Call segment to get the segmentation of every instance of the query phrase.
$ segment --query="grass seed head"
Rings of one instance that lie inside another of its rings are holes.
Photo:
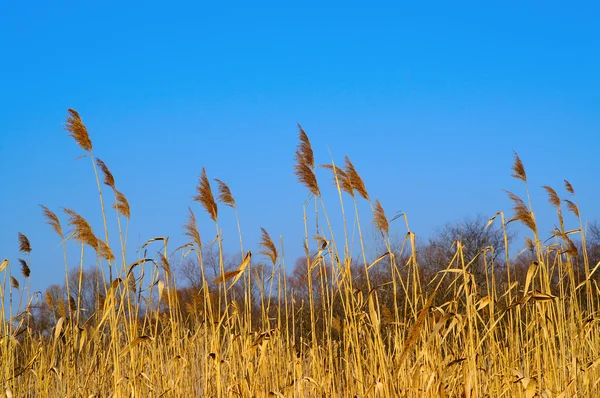
[[[43,205],[40,205],[43,211],[44,218],[46,219],[46,223],[51,226],[54,231],[62,238],[64,238],[64,236],[60,222],[56,214]]]
[[[354,166],[347,155],[345,158],[345,170],[347,175],[354,190],[356,190],[359,194],[361,196],[366,200],[370,200],[369,196],[364,183],[362,179],[359,175]]]
[[[389,223],[384,211],[378,199],[375,202],[373,213],[373,221],[377,229],[387,235],[389,232]]]
[[[536,225],[535,220],[532,213],[525,204],[522,199],[513,193],[509,191],[505,191],[509,197],[513,201],[513,205],[514,217],[510,221],[517,220],[521,222],[533,231],[536,232]]]
[[[354,190],[350,179],[346,173],[343,169],[332,164],[322,164],[321,167],[332,171],[333,175],[333,181],[335,186],[339,185],[340,189],[344,192],[348,193],[350,196],[354,197]]]
[[[96,249],[99,257],[103,258],[108,261],[112,261],[116,258],[115,257],[110,247],[103,241],[99,239],[97,239],[96,245]]]
[[[31,272],[29,267],[26,261],[22,259],[20,259],[18,260],[21,266],[21,272],[23,276],[23,277],[27,278],[29,277]]]
[[[20,232],[18,234],[19,250],[23,253],[30,253],[31,251],[31,246],[29,240],[25,235]]]
[[[104,176],[104,184],[110,187],[114,190],[115,190],[115,182],[114,177],[106,165],[101,159],[97,158],[95,158],[96,164],[98,165],[102,172]]]
[[[49,309],[52,310],[54,309],[54,301],[52,295],[49,290],[46,290],[45,293],[45,301]]]
[[[557,208],[560,208],[560,204],[561,204],[560,200],[555,190],[549,186],[542,186],[543,189],[545,189],[548,195],[548,200],[551,204]]]
[[[20,285],[17,279],[13,276],[11,276],[11,287],[18,290],[20,286]]]
[[[521,180],[525,182],[527,182],[527,178],[524,166],[521,160],[516,152],[514,154],[514,163],[512,167],[514,174],[512,174],[513,177]]]
[[[572,212],[575,216],[579,218],[580,216],[579,210],[576,204],[573,202],[569,200],[565,199],[565,203],[567,203],[567,206],[568,210]]]
[[[214,222],[217,222],[218,210],[206,172],[205,168],[203,166],[202,171],[197,188],[196,187],[198,194],[192,198],[193,200],[199,202],[205,209],[209,214],[209,215]]]
[[[264,249],[260,253],[268,257],[271,261],[274,266],[277,260],[278,254],[277,250],[270,236],[265,229],[261,227],[261,237],[260,246]]]
[[[575,195],[575,191],[574,191],[573,187],[570,182],[565,179],[564,182],[566,191],[571,194],[574,195]]]
[[[236,205],[230,189],[224,182],[218,179],[213,179],[217,182],[218,186],[218,200],[219,200],[226,205],[230,207],[235,209]]]
[[[125,218],[130,219],[130,207],[127,199],[125,196],[122,192],[115,189],[114,191],[116,200],[116,202],[113,206],[113,207],[117,212],[118,213],[125,217]]]
[[[187,221],[184,225],[185,235],[189,237],[196,245],[199,250],[202,246],[200,235],[198,230],[196,218],[194,213],[191,208],[188,208],[189,212]]]
[[[305,186],[314,196],[320,196],[320,190],[316,178],[315,172],[314,155],[308,136],[300,125],[298,125],[299,131],[299,143],[296,150],[295,157],[296,162],[295,169],[295,174],[298,178],[299,182]]]
[[[79,243],[88,245],[95,249],[97,248],[98,240],[94,234],[92,229],[89,223],[80,215],[74,211],[65,207],[63,210],[69,218],[68,223],[73,229],[73,236]]]
[[[69,309],[71,313],[72,313],[76,312],[77,308],[76,301],[73,297],[74,296],[69,296]]]
[[[92,150],[92,143],[89,136],[86,126],[84,125],[78,112],[73,109],[68,109],[69,116],[67,117],[65,129],[70,133],[69,135],[73,137],[78,145],[84,150],[90,154]]]

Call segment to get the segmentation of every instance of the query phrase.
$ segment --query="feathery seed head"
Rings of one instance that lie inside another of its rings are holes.
[[[31,252],[31,248],[29,240],[25,235],[20,232],[18,234],[19,250],[23,253],[29,253]]]
[[[197,188],[198,195],[194,196],[192,200],[199,202],[205,209],[209,214],[211,218],[214,222],[217,222],[218,209],[212,191],[206,172],[203,166],[202,171]]]
[[[62,238],[64,238],[64,237],[61,225],[57,215],[46,207],[42,205],[39,206],[43,209],[43,214],[46,219],[46,223],[51,226],[56,233]]]
[[[96,163],[100,168],[104,176],[104,184],[110,187],[114,190],[115,190],[115,182],[114,177],[106,165],[101,159],[97,158],[95,158]]]
[[[189,209],[188,221],[184,224],[185,234],[187,236],[196,244],[198,248],[202,247],[200,235],[197,227],[197,223],[195,215],[190,207]]]
[[[508,222],[517,220],[520,221],[534,232],[536,231],[536,226],[535,221],[533,215],[529,210],[521,198],[509,191],[505,191],[509,197],[513,202],[514,217]]]
[[[30,269],[26,261],[22,259],[18,259],[19,262],[21,266],[21,272],[24,277],[27,278],[30,276]]]
[[[574,191],[573,187],[570,182],[565,179],[564,182],[566,191],[571,194],[574,195],[575,195],[575,191]]]
[[[20,285],[17,279],[13,276],[11,276],[11,287],[18,290],[20,286]]]
[[[299,131],[299,143],[296,150],[295,157],[296,162],[294,174],[298,177],[299,182],[309,189],[310,192],[315,196],[320,196],[320,192],[316,178],[315,172],[314,157],[313,151],[308,137],[302,128],[298,123]]]
[[[385,213],[378,199],[377,198],[374,205],[373,216],[373,221],[375,225],[378,230],[385,233],[386,235],[389,234],[389,223],[385,215]]]
[[[339,184],[339,188],[343,191],[347,193],[354,198],[354,192],[352,184],[349,177],[343,169],[332,164],[324,164],[320,167],[331,170],[333,173],[333,181],[336,186]]]
[[[578,255],[578,251],[577,247],[571,239],[567,236],[565,236],[566,240],[566,246],[564,252],[565,253],[572,257],[577,257]]]
[[[69,219],[68,223],[73,229],[73,237],[82,244],[86,244],[96,249],[98,244],[98,240],[94,234],[92,229],[88,222],[80,215],[74,211],[67,208],[63,208],[63,210],[67,215]]]
[[[73,296],[69,296],[69,308],[71,313],[72,313],[76,312],[77,308],[76,302]]]
[[[560,200],[555,190],[549,186],[542,186],[543,189],[545,189],[548,195],[548,199],[551,204],[557,208],[560,208],[560,204],[561,204]]]
[[[270,259],[274,266],[277,260],[278,254],[277,250],[270,236],[265,229],[261,227],[261,237],[260,246],[264,249],[260,253],[270,258]]]
[[[120,214],[128,219],[130,218],[130,207],[128,201],[122,192],[119,191],[115,189],[114,190],[116,201],[116,202],[113,206],[114,209]]]
[[[159,252],[158,254],[159,258],[159,263],[160,267],[164,270],[167,277],[170,277],[171,275],[171,267],[169,262],[166,256],[163,254]]]
[[[67,117],[65,129],[70,133],[69,135],[73,137],[78,145],[84,150],[91,154],[92,148],[92,143],[89,137],[87,129],[83,123],[80,116],[78,112],[73,109],[69,108],[68,110],[69,116]]]
[[[46,290],[45,293],[45,300],[50,310],[53,310],[54,308],[54,301],[52,296],[49,290]]]
[[[362,179],[357,172],[354,166],[350,160],[348,156],[345,156],[345,170],[350,180],[353,189],[357,191],[365,200],[369,201],[369,196],[364,183]]]
[[[99,257],[103,258],[108,261],[113,261],[115,258],[113,253],[110,247],[103,241],[99,239],[97,239],[96,246],[96,250]]]
[[[230,207],[235,209],[236,205],[230,189],[224,182],[218,179],[213,179],[217,182],[218,186],[218,200],[219,200],[226,205]]]
[[[310,167],[311,169],[315,169],[314,155],[310,141],[307,135],[300,124],[298,124],[299,132],[299,138],[300,142],[298,145],[296,154],[298,162],[304,163]]]
[[[567,206],[568,210],[572,212],[575,216],[579,218],[580,216],[580,214],[577,205],[571,201],[566,199],[564,200],[567,204]]]
[[[513,164],[512,169],[514,172],[513,177],[521,180],[525,182],[527,182],[527,178],[525,170],[522,162],[517,153],[515,151],[514,155],[515,159]]]

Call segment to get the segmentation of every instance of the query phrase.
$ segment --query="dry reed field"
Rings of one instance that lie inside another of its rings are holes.
[[[238,223],[241,254],[232,267],[226,260],[219,228],[219,211],[239,211],[233,194],[224,181],[210,180],[203,168],[184,231],[188,244],[171,248],[166,237],[153,238],[137,249],[127,243],[126,232],[130,215],[129,202],[105,163],[96,157],[88,131],[77,111],[69,109],[65,128],[90,160],[90,166],[97,183],[105,230],[95,230],[76,209],[50,209],[42,206],[40,214],[50,226],[47,237],[61,244],[65,259],[65,285],[41,295],[31,292],[28,279],[36,277],[30,254],[36,243],[19,233],[18,241],[24,260],[4,259],[0,266],[0,385],[6,397],[534,397],[600,397],[600,329],[598,311],[597,259],[589,253],[585,222],[580,216],[574,188],[565,180],[564,195],[545,185],[550,204],[556,211],[556,229],[550,234],[539,230],[529,197],[527,171],[516,154],[512,176],[522,182],[522,193],[507,192],[515,207],[509,212],[499,212],[487,221],[486,230],[497,230],[502,245],[482,247],[472,252],[462,240],[454,241],[443,264],[436,269],[422,266],[416,238],[404,213],[395,221],[405,224],[406,235],[397,243],[389,235],[390,220],[347,156],[341,164],[317,165],[307,133],[300,126],[294,173],[310,197],[304,204],[304,262],[292,286],[282,258],[283,246],[263,229],[259,248],[245,249]],[[194,285],[178,283],[175,258],[188,258],[198,277]],[[373,226],[384,249],[373,258],[367,255],[365,231]],[[196,218],[197,211],[206,211],[215,228],[215,235],[201,238]],[[335,233],[328,214],[341,211],[343,234]],[[526,241],[513,242],[509,228],[520,224]],[[333,189],[340,201],[326,204],[321,195],[321,190]],[[319,183],[315,171],[322,166],[333,180]],[[368,203],[373,214],[362,218],[357,203]],[[75,269],[66,264],[72,249],[80,259]],[[108,217],[116,217],[118,229],[108,231]],[[215,273],[206,264],[210,245]],[[579,223],[567,226],[566,211]],[[351,250],[353,236],[357,236],[357,252]],[[83,265],[96,263],[95,268],[86,270]]]

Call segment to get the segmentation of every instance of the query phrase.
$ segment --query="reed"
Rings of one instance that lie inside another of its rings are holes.
[[[127,243],[127,224],[132,214],[128,201],[105,162],[92,155],[92,141],[79,113],[69,108],[66,127],[76,144],[92,158],[104,223],[104,239],[99,239],[86,217],[67,207],[61,216],[41,205],[42,217],[59,239],[65,258],[65,285],[37,294],[29,290],[30,279],[37,277],[38,257],[26,235],[19,233],[16,242],[24,259],[0,261],[0,380],[5,396],[67,396],[358,397],[481,397],[490,396],[559,397],[600,396],[600,317],[597,311],[599,262],[587,250],[585,225],[571,183],[564,181],[565,198],[551,186],[542,186],[557,217],[557,225],[547,240],[533,211],[525,165],[515,153],[512,174],[524,185],[523,193],[506,192],[513,205],[511,217],[501,211],[489,219],[487,227],[502,230],[504,248],[485,247],[470,258],[463,241],[454,241],[451,258],[435,269],[425,262],[404,213],[406,231],[388,218],[381,202],[370,195],[349,156],[339,168],[334,161],[321,166],[331,172],[339,201],[325,204],[317,178],[314,155],[307,133],[299,127],[293,172],[307,191],[308,200],[298,199],[304,213],[304,259],[297,263],[293,274],[286,267],[284,239],[275,239],[262,227],[257,249],[245,250],[237,211],[249,211],[236,202],[229,186],[217,178],[216,197],[203,167],[192,201],[205,210],[216,229],[215,246],[202,240],[195,211],[190,208],[182,231],[188,242],[172,250],[167,236],[154,237],[132,252]],[[218,202],[235,211],[242,258],[231,260],[223,250]],[[195,257],[198,282],[188,287],[178,281],[177,259]],[[106,218],[113,210],[118,222],[119,248],[110,244]],[[341,212],[344,240],[335,239],[327,209]],[[510,248],[509,227],[524,225],[524,245]],[[381,252],[372,257],[367,255],[366,228],[375,232]],[[366,223],[359,213],[358,200],[367,201],[373,213]],[[70,250],[78,250],[81,258],[73,270],[66,261]],[[95,280],[82,266],[91,255],[96,267]],[[110,189],[112,204],[105,208],[102,189]],[[351,215],[344,211],[349,199],[355,211]],[[404,239],[392,239],[392,231],[403,233]],[[308,219],[314,198],[314,223]],[[352,247],[355,237],[361,248]]]

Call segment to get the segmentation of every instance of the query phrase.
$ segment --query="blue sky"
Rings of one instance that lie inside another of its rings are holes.
[[[0,6],[0,92],[0,258],[9,258],[17,269],[17,232],[23,232],[32,240],[32,284],[37,290],[63,279],[62,253],[57,238],[44,223],[38,203],[59,211],[62,206],[74,209],[90,220],[98,235],[103,236],[95,183],[90,164],[63,128],[67,107],[78,109],[90,133],[96,155],[106,162],[131,204],[130,249],[154,236],[171,235],[173,248],[183,241],[181,225],[185,222],[187,209],[191,204],[200,219],[204,242],[214,238],[214,229],[207,215],[191,201],[201,169],[229,184],[237,201],[246,247],[256,252],[260,226],[285,241],[288,266],[302,251],[302,205],[308,193],[293,177],[293,158],[297,137],[296,122],[301,123],[311,139],[318,164],[350,156],[372,196],[380,199],[389,216],[400,210],[407,213],[413,230],[424,239],[439,225],[479,213],[489,217],[500,210],[510,212],[511,204],[501,189],[523,193],[521,185],[510,177],[514,150],[520,154],[529,175],[532,197],[543,230],[551,229],[555,220],[540,185],[553,185],[564,198],[563,177],[573,182],[584,219],[599,220],[597,158],[600,123],[600,24],[596,23],[600,7],[595,3],[507,2],[488,5],[481,2],[342,3],[304,2],[217,3],[191,2],[10,2]],[[226,247],[236,249],[237,231],[230,212],[221,208]],[[339,208],[327,172],[318,173],[334,221]],[[363,226],[370,231],[370,216],[363,205]],[[400,222],[393,229],[400,237],[404,232]],[[116,247],[116,231],[110,241]]]

